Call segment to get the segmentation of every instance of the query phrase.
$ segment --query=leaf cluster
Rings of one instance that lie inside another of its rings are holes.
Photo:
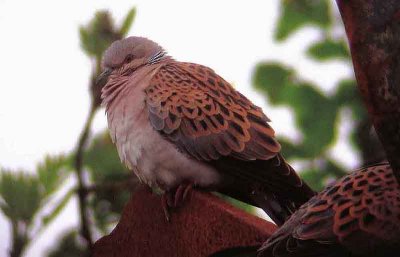
[[[363,164],[377,161],[382,157],[380,147],[371,133],[366,133],[365,130],[370,131],[367,115],[358,94],[355,79],[352,77],[339,81],[332,93],[326,94],[320,90],[321,86],[309,81],[304,80],[294,67],[289,67],[285,64],[274,61],[263,61],[256,65],[253,75],[253,85],[255,89],[266,97],[272,105],[288,107],[292,111],[295,124],[301,136],[300,142],[279,137],[285,157],[289,159],[295,159],[301,161],[303,167],[300,171],[304,179],[314,188],[318,190],[323,188],[326,183],[345,174],[345,168],[335,162],[330,156],[330,152],[337,141],[339,129],[343,122],[350,122],[339,118],[340,112],[344,109],[350,110],[355,125],[348,140],[352,145],[355,151],[360,151]],[[329,0],[281,0],[280,12],[274,36],[277,42],[283,42],[300,30],[310,26],[320,31],[321,37],[305,49],[308,58],[316,62],[342,61],[343,65],[350,65],[350,54],[346,44],[345,35],[338,17],[334,12]],[[338,37],[333,31],[337,28],[341,28],[342,33]]]
[[[62,197],[55,199],[55,194],[60,188],[67,178],[71,166],[70,159],[63,155],[56,156],[46,156],[44,160],[38,164],[35,172],[31,173],[22,170],[14,171],[4,169],[0,169],[0,209],[3,213],[10,221],[13,234],[13,245],[11,252],[18,252],[22,253],[34,235],[37,236],[57,215],[71,197],[71,192]],[[46,208],[51,200],[53,208]]]
[[[81,47],[88,56],[93,57],[100,60],[103,53],[108,47],[111,43],[117,40],[121,39],[127,35],[136,15],[136,8],[132,8],[128,13],[122,23],[119,27],[116,26],[109,12],[107,11],[98,11],[95,15],[93,19],[89,24],[85,26],[81,26],[79,30],[81,43]]]
[[[11,170],[0,168],[0,209],[10,222],[13,236],[10,251],[11,256],[21,256],[34,238],[38,237],[64,209],[73,197],[80,193],[76,185],[66,191],[62,189],[74,170],[74,160],[76,153],[72,150],[68,154],[47,156],[39,163],[33,172],[22,170]],[[85,189],[87,194],[91,194],[89,203],[90,213],[95,221],[95,230],[107,233],[115,222],[130,194],[128,188],[102,188],[102,184],[124,181],[131,179],[130,175],[120,162],[116,150],[107,133],[100,133],[91,139],[90,146],[84,153],[83,163],[87,177],[92,185]],[[101,58],[104,52],[112,42],[126,36],[132,25],[136,15],[136,8],[131,8],[120,25],[116,25],[109,12],[105,11],[96,12],[93,19],[86,25],[80,27],[79,32],[82,49],[93,62],[92,82],[90,86],[92,98],[95,102],[92,106],[92,118],[99,106],[101,88],[96,88],[94,79],[101,71]],[[82,256],[85,252],[77,237],[77,229],[65,233],[57,247],[50,252],[48,256]],[[89,119],[88,128],[90,130],[91,119]]]

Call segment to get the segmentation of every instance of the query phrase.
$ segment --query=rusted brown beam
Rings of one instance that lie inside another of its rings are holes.
[[[142,186],[133,196],[125,208],[117,226],[111,234],[102,238],[95,243],[94,250],[94,257],[107,257],[114,256],[123,257],[138,256],[145,257],[156,256],[171,257],[186,256],[197,257],[220,256],[220,252],[230,249],[230,256],[243,256],[237,254],[247,248],[254,252],[247,256],[255,256],[255,250],[273,233],[276,227],[271,223],[232,206],[214,195],[194,190],[182,207],[171,211],[171,219],[167,223],[161,204],[161,198]]]

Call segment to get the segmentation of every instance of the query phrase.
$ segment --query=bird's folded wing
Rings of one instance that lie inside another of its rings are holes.
[[[151,124],[158,132],[173,144],[182,152],[195,159],[206,162],[220,172],[231,178],[224,188],[219,188],[220,192],[254,205],[263,208],[277,224],[281,224],[298,207],[308,200],[314,193],[285,161],[279,153],[281,147],[274,136],[274,131],[268,124],[269,119],[265,115],[260,108],[255,105],[209,68],[197,64],[172,62],[165,65],[155,74],[146,90],[146,102]]]
[[[363,253],[368,252],[368,246],[379,245],[393,245],[400,236],[400,226],[396,214],[400,213],[400,201],[396,203],[400,197],[399,190],[389,164],[385,163],[358,170],[346,176],[314,197],[300,208],[266,243],[262,248],[262,252],[275,253],[271,256],[302,256],[308,254],[307,256],[325,256],[330,253],[334,256],[341,256],[345,246],[350,247],[353,252]],[[361,238],[362,244],[357,244]]]
[[[154,128],[171,141],[182,151],[199,160],[209,161],[218,159],[222,156],[227,156],[245,160],[267,160],[276,156],[280,149],[280,145],[274,137],[274,131],[268,124],[269,119],[264,115],[261,109],[253,104],[244,96],[238,92],[228,83],[209,68],[197,64],[172,62],[162,67],[154,76],[146,90],[147,97],[146,101],[149,112],[149,119]]]

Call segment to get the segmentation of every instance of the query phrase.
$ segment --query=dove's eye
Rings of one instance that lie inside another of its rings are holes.
[[[126,56],[124,62],[126,63],[131,62],[134,58],[135,57],[131,54],[130,54]]]

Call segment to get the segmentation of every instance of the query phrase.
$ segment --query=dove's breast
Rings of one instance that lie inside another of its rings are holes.
[[[200,186],[209,187],[218,184],[220,177],[219,173],[213,168],[206,164],[190,158],[178,151],[174,145],[162,137],[151,125],[148,116],[148,111],[145,105],[145,95],[142,83],[146,83],[146,80],[139,80],[138,85],[134,86],[128,84],[126,89],[111,103],[111,107],[107,109],[108,124],[113,141],[116,145],[121,161],[126,164],[129,168],[134,170],[136,174],[142,181],[151,186],[157,186],[163,189],[168,189],[173,188],[184,182],[191,182]],[[132,168],[136,166],[137,170]]]

